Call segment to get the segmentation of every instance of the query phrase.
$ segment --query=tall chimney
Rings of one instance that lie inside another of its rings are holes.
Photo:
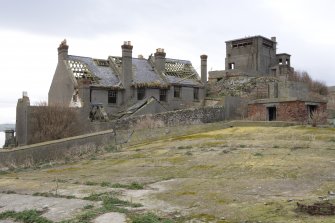
[[[127,102],[130,98],[132,96],[132,92],[131,85],[133,80],[132,73],[132,52],[133,46],[132,46],[130,41],[124,41],[124,44],[121,46],[122,50],[122,70],[121,81],[125,90],[124,97],[124,102]]]
[[[18,145],[26,145],[29,143],[28,140],[28,119],[30,107],[30,101],[27,92],[23,92],[22,98],[18,99],[16,110],[16,128],[15,126],[16,132],[16,140]]]
[[[156,48],[156,53],[154,54],[155,58],[155,67],[159,74],[162,74],[165,70],[165,59],[166,53],[165,53],[163,48],[158,48],[157,50]]]
[[[200,56],[201,60],[201,80],[206,86],[207,80],[207,60],[208,56],[206,55],[202,55]]]
[[[59,61],[64,60],[66,60],[68,56],[68,50],[69,46],[68,46],[65,38],[61,43],[58,48],[58,59]]]

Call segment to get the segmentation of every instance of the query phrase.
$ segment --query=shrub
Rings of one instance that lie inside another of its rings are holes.
[[[327,120],[328,114],[327,112],[323,111],[315,110],[317,111],[313,111],[311,115],[311,123],[313,127],[317,127],[316,126],[321,124],[325,124]]]
[[[46,141],[59,139],[69,137],[80,134],[81,128],[79,128],[78,119],[78,114],[74,108],[65,107],[60,105],[47,106],[47,102],[42,102],[37,104],[37,106],[32,106],[32,116],[31,121],[33,124],[33,128],[31,131],[33,134],[30,143],[36,143]]]

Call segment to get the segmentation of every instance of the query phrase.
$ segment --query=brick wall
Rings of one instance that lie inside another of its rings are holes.
[[[304,123],[308,122],[309,117],[308,116],[308,112],[307,107],[304,101],[290,101],[286,102],[282,102],[274,103],[276,107],[276,116],[277,114],[276,120],[279,121],[292,121]],[[268,113],[267,109],[266,104],[262,103],[256,103],[254,104],[249,104],[248,107],[248,115],[249,119],[263,121],[268,120]],[[326,109],[326,103],[320,103],[318,106],[318,111],[325,111]]]

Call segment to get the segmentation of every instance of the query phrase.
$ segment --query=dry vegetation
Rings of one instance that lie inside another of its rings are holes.
[[[145,191],[119,191],[118,198],[142,204],[145,210],[150,210],[161,216],[172,219],[168,222],[192,222],[196,219],[200,222],[295,222],[301,223],[322,222],[328,223],[335,221],[333,216],[311,216],[297,211],[296,202],[304,203],[318,201],[322,198],[333,199],[327,192],[335,190],[335,158],[334,154],[335,142],[334,129],[328,128],[296,127],[236,127],[196,134],[177,137],[129,147],[79,162],[34,170],[4,173],[0,177],[0,187],[3,191],[12,190],[18,193],[54,192],[56,180],[59,195],[68,196],[84,197],[92,193],[101,193],[112,190],[106,185],[130,185],[134,182],[144,186]]]
[[[301,82],[306,83],[310,91],[321,95],[326,96],[328,95],[328,88],[326,84],[324,82],[316,80],[313,80],[309,74],[305,71],[294,71],[296,72],[292,73],[288,76],[288,80],[293,81]]]
[[[35,129],[32,130],[33,134],[32,138],[30,143],[35,143],[64,138],[76,135],[81,131],[78,127],[78,115],[75,109],[73,108],[66,107],[59,105],[48,106],[46,102],[40,102],[34,107],[33,120]]]

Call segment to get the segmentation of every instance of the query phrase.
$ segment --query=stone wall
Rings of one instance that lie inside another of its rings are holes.
[[[139,116],[130,117],[113,121],[107,122],[93,122],[89,124],[88,130],[92,132],[96,131],[100,131],[110,129],[122,130],[126,129],[135,128],[138,126],[147,126],[148,128],[157,127],[164,127],[177,126],[216,122],[225,120],[225,113],[224,108],[220,106],[221,107],[207,107],[187,109],[167,112],[155,114],[151,114]]]
[[[113,142],[114,138],[114,134],[112,130],[107,131],[68,138],[30,145],[26,146],[18,147],[14,149],[8,150],[4,150],[0,152],[0,166],[1,168],[5,167],[32,166],[37,164],[60,160],[64,160],[67,158],[72,159],[75,157],[80,157],[81,155],[96,151],[101,146]]]

